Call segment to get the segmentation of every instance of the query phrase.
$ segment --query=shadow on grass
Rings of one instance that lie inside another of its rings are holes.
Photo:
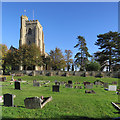
[[[79,116],[62,116],[59,118],[2,118],[2,120],[114,120],[114,118],[91,118]]]

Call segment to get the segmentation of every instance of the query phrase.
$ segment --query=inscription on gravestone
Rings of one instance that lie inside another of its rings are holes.
[[[52,87],[52,91],[55,92],[59,92],[59,85],[53,85]]]
[[[4,94],[4,106],[14,106],[13,101],[13,95],[8,93],[6,94]]]
[[[69,79],[68,84],[72,84],[72,81],[70,80]]]
[[[109,86],[108,90],[111,91],[116,91],[117,87],[116,85],[109,85]]]
[[[15,81],[15,89],[20,90],[21,89],[20,84],[20,82],[19,81]]]

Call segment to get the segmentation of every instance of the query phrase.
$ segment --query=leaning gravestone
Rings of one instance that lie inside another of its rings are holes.
[[[42,101],[41,98],[37,97],[33,97],[27,98],[24,100],[25,107],[29,109],[33,109],[42,108],[44,107],[46,103],[50,102],[52,100],[52,96],[50,97],[44,98]]]
[[[104,83],[103,87],[106,88],[108,88],[108,83]]]
[[[33,97],[29,98],[26,98],[24,101],[24,103],[26,108],[31,109],[40,108],[41,102],[40,98],[38,97]]]
[[[52,87],[52,91],[55,92],[59,92],[59,85],[53,85]]]
[[[9,106],[13,107],[14,106],[13,102],[14,103],[13,95],[8,93],[6,94],[4,94],[4,106]]]
[[[15,85],[14,83],[15,87],[15,89],[20,90],[21,89],[20,84],[20,82],[19,81],[15,81]]]
[[[72,81],[70,80],[69,79],[68,84],[72,84]]]
[[[116,85],[109,85],[108,90],[111,91],[116,91],[117,87]]]

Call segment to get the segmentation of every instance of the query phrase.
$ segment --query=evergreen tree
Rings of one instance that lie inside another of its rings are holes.
[[[77,39],[78,39],[78,43],[74,46],[74,48],[78,48],[79,52],[77,54],[76,52],[75,59],[75,63],[80,65],[80,69],[81,71],[85,70],[85,66],[88,60],[88,57],[93,57],[89,54],[88,49],[86,46],[86,42],[84,37],[80,36],[78,36]]]
[[[97,36],[98,38],[96,43],[94,44],[100,47],[98,48],[102,50],[99,54],[96,54],[96,57],[99,56],[98,62],[99,60],[101,63],[105,63],[105,61],[108,61],[109,63],[108,67],[109,65],[109,71],[111,71],[111,66],[114,64],[115,60],[115,56],[116,52],[115,48],[116,44],[115,46],[116,42],[115,39],[118,35],[118,32],[114,32],[110,31],[110,32],[104,34],[100,34]]]

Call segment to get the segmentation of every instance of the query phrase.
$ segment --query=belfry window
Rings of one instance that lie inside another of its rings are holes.
[[[33,29],[29,28],[28,33],[30,36],[32,34],[32,30]]]

